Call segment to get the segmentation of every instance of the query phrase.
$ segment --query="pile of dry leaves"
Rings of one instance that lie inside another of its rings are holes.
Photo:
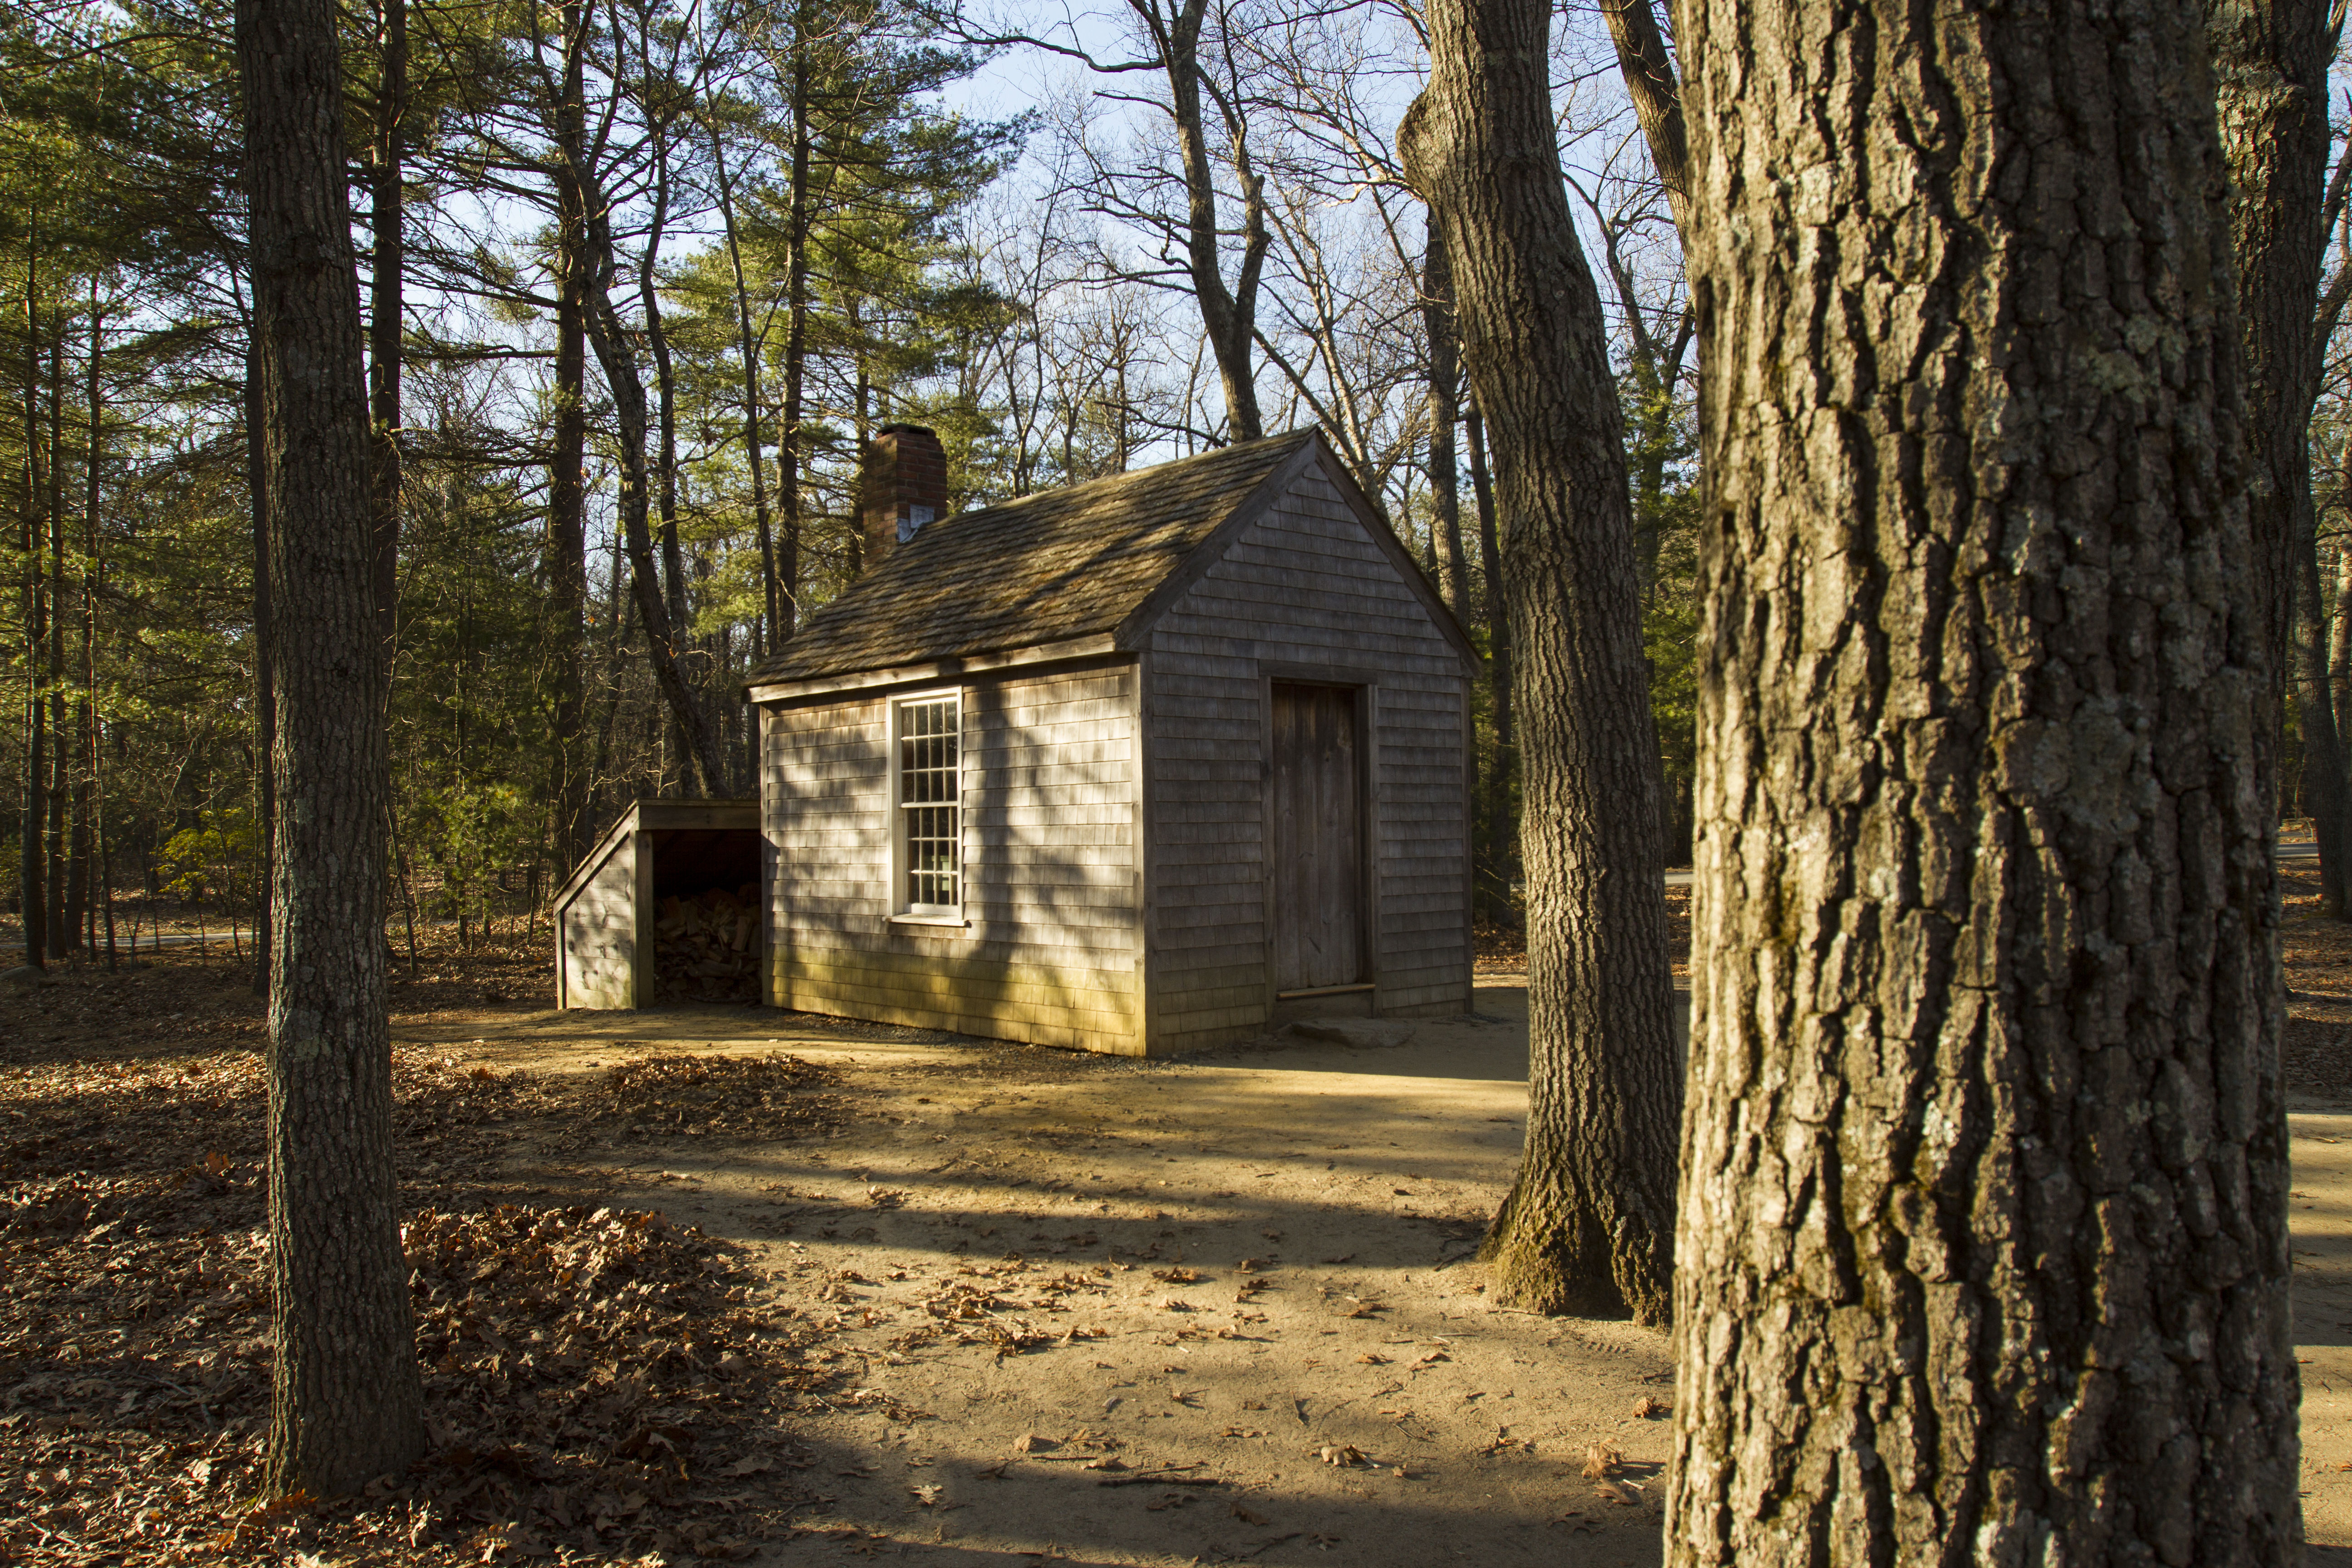
[[[779,1527],[793,1494],[777,1482],[799,1463],[779,1423],[798,1394],[830,1380],[803,1355],[814,1330],[768,1303],[768,1287],[729,1249],[652,1214],[573,1205],[481,1202],[521,1120],[561,1140],[586,1126],[790,1135],[835,1124],[841,1103],[812,1090],[823,1076],[789,1058],[720,1065],[684,1058],[630,1064],[593,1079],[528,1079],[399,1053],[397,1131],[403,1169],[424,1174],[404,1226],[432,1435],[426,1459],[351,1503],[254,1506],[269,1380],[269,1295],[258,1147],[264,1085],[257,1054],[235,1050],[161,1060],[43,1062],[0,1070],[0,1426],[12,1461],[0,1477],[0,1560],[68,1563],[281,1563],[299,1551],[345,1563],[617,1562],[666,1553],[734,1560]]]
[[[837,1080],[828,1069],[788,1055],[772,1053],[763,1058],[717,1056],[656,1056],[626,1062],[610,1069],[571,1115],[582,1125],[619,1126],[628,1136],[697,1136],[777,1139],[819,1135],[841,1127],[847,1120],[846,1101],[824,1090]]]

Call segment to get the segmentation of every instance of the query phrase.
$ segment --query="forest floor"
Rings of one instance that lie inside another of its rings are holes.
[[[1542,1319],[1490,1307],[1472,1249],[1516,1162],[1525,1100],[1525,991],[1500,945],[1482,963],[1476,1019],[1417,1026],[1409,1043],[1365,1050],[1283,1038],[1215,1056],[1142,1063],[739,1007],[594,1015],[550,1013],[541,946],[457,952],[439,946],[394,993],[400,1158],[433,1440],[427,1460],[354,1502],[251,1507],[268,1374],[267,1275],[260,1247],[261,1007],[227,956],[171,949],[138,968],[0,995],[0,1562],[360,1563],[644,1562],[1184,1564],[1656,1563],[1673,1373],[1664,1336],[1614,1322]],[[2305,1498],[2314,1541],[2352,1547],[2352,931],[2289,907],[2298,1329],[2305,1362]]]

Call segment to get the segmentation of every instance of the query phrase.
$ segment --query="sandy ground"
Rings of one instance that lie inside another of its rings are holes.
[[[735,1007],[592,1015],[541,1011],[542,960],[531,953],[497,971],[436,973],[400,986],[398,1036],[462,1064],[584,1076],[644,1055],[789,1052],[835,1068],[856,1113],[835,1137],[786,1143],[719,1143],[692,1127],[643,1126],[614,1143],[565,1152],[544,1120],[513,1126],[512,1189],[659,1209],[746,1247],[774,1284],[773,1310],[814,1321],[838,1380],[807,1401],[777,1439],[807,1465],[716,1484],[821,1497],[758,1561],[798,1564],[884,1559],[924,1564],[1317,1563],[1409,1567],[1461,1561],[1589,1565],[1656,1563],[1671,1369],[1665,1337],[1617,1323],[1542,1319],[1490,1308],[1470,1250],[1515,1168],[1525,1106],[1525,993],[1508,977],[1481,983],[1478,1020],[1417,1025],[1410,1044],[1366,1050],[1300,1042],[1177,1062],[1130,1062]],[[2297,1344],[2303,1365],[2306,1562],[2352,1565],[2352,927],[2289,913]],[[250,995],[230,977],[163,967],[5,1020],[39,1049],[242,1044],[259,1027]],[[1581,1474],[1590,1447],[1612,1445],[1623,1461],[1605,1482]],[[105,1000],[152,990],[138,1022]]]
[[[1664,1336],[1616,1323],[1552,1321],[1489,1308],[1470,1250],[1514,1170],[1525,1100],[1524,991],[1503,983],[1480,988],[1481,1021],[1420,1025],[1407,1045],[1366,1050],[1306,1044],[1169,1063],[1086,1058],[728,1009],[465,1019],[403,1034],[499,1067],[571,1071],[650,1051],[788,1052],[833,1066],[898,1110],[820,1143],[693,1152],[650,1143],[645,1159],[597,1171],[600,1185],[760,1250],[787,1306],[838,1327],[832,1352],[856,1373],[797,1430],[825,1501],[762,1560],[798,1564],[878,1554],[922,1563],[1319,1562],[1403,1568],[1452,1562],[1636,1564],[1659,1561],[1659,1494],[1672,1377]],[[1580,1474],[1591,1445],[1616,1447],[1624,1462],[1606,1485]],[[514,1162],[559,1184],[571,1173],[519,1146]]]
[[[1547,1320],[1489,1308],[1471,1247],[1514,1169],[1525,1102],[1525,992],[1491,979],[1478,992],[1482,1022],[1421,1024],[1406,1046],[1362,1050],[1306,1043],[1167,1063],[1083,1058],[734,1010],[465,1019],[405,1034],[499,1066],[575,1071],[646,1051],[790,1052],[835,1066],[868,1090],[894,1091],[899,1121],[863,1121],[824,1144],[688,1154],[654,1147],[646,1160],[601,1172],[624,1195],[761,1250],[786,1303],[840,1325],[836,1353],[861,1368],[854,1387],[800,1429],[830,1499],[766,1562],[824,1563],[876,1553],[923,1563],[1327,1562],[1402,1568],[1456,1561],[1632,1565],[1657,1562],[1664,1422],[1673,1375],[1665,1337],[1619,1323]],[[2352,1564],[2352,1083],[2343,1096],[2294,1095],[2296,1331],[2305,1378],[2305,1508],[2311,1562]],[[954,1291],[1010,1305],[987,1320],[1041,1344],[1011,1355],[951,1312]],[[2352,980],[2344,999],[2299,993],[2297,1018],[2352,1034]],[[1580,1474],[1586,1449],[1614,1445],[1626,1462],[1606,1488]]]

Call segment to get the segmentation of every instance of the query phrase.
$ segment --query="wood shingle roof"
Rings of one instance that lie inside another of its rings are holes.
[[[1048,644],[1116,630],[1302,447],[1318,440],[1314,430],[1301,430],[940,519],[809,618],[791,641],[748,674],[747,686],[812,679]]]

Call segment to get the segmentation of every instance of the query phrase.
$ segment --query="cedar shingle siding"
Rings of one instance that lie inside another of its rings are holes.
[[[1131,1055],[1193,1050],[1254,1037],[1277,1016],[1268,944],[1275,894],[1267,873],[1270,685],[1292,680],[1349,689],[1363,736],[1365,990],[1318,1001],[1394,1016],[1454,1015],[1470,1005],[1466,731],[1470,647],[1405,552],[1358,498],[1316,433],[1304,431],[934,522],[820,613],[748,682],[762,714],[762,826],[772,849],[770,1001],[786,1007]],[[889,704],[902,696],[948,689],[962,696],[964,925],[892,921]]]

